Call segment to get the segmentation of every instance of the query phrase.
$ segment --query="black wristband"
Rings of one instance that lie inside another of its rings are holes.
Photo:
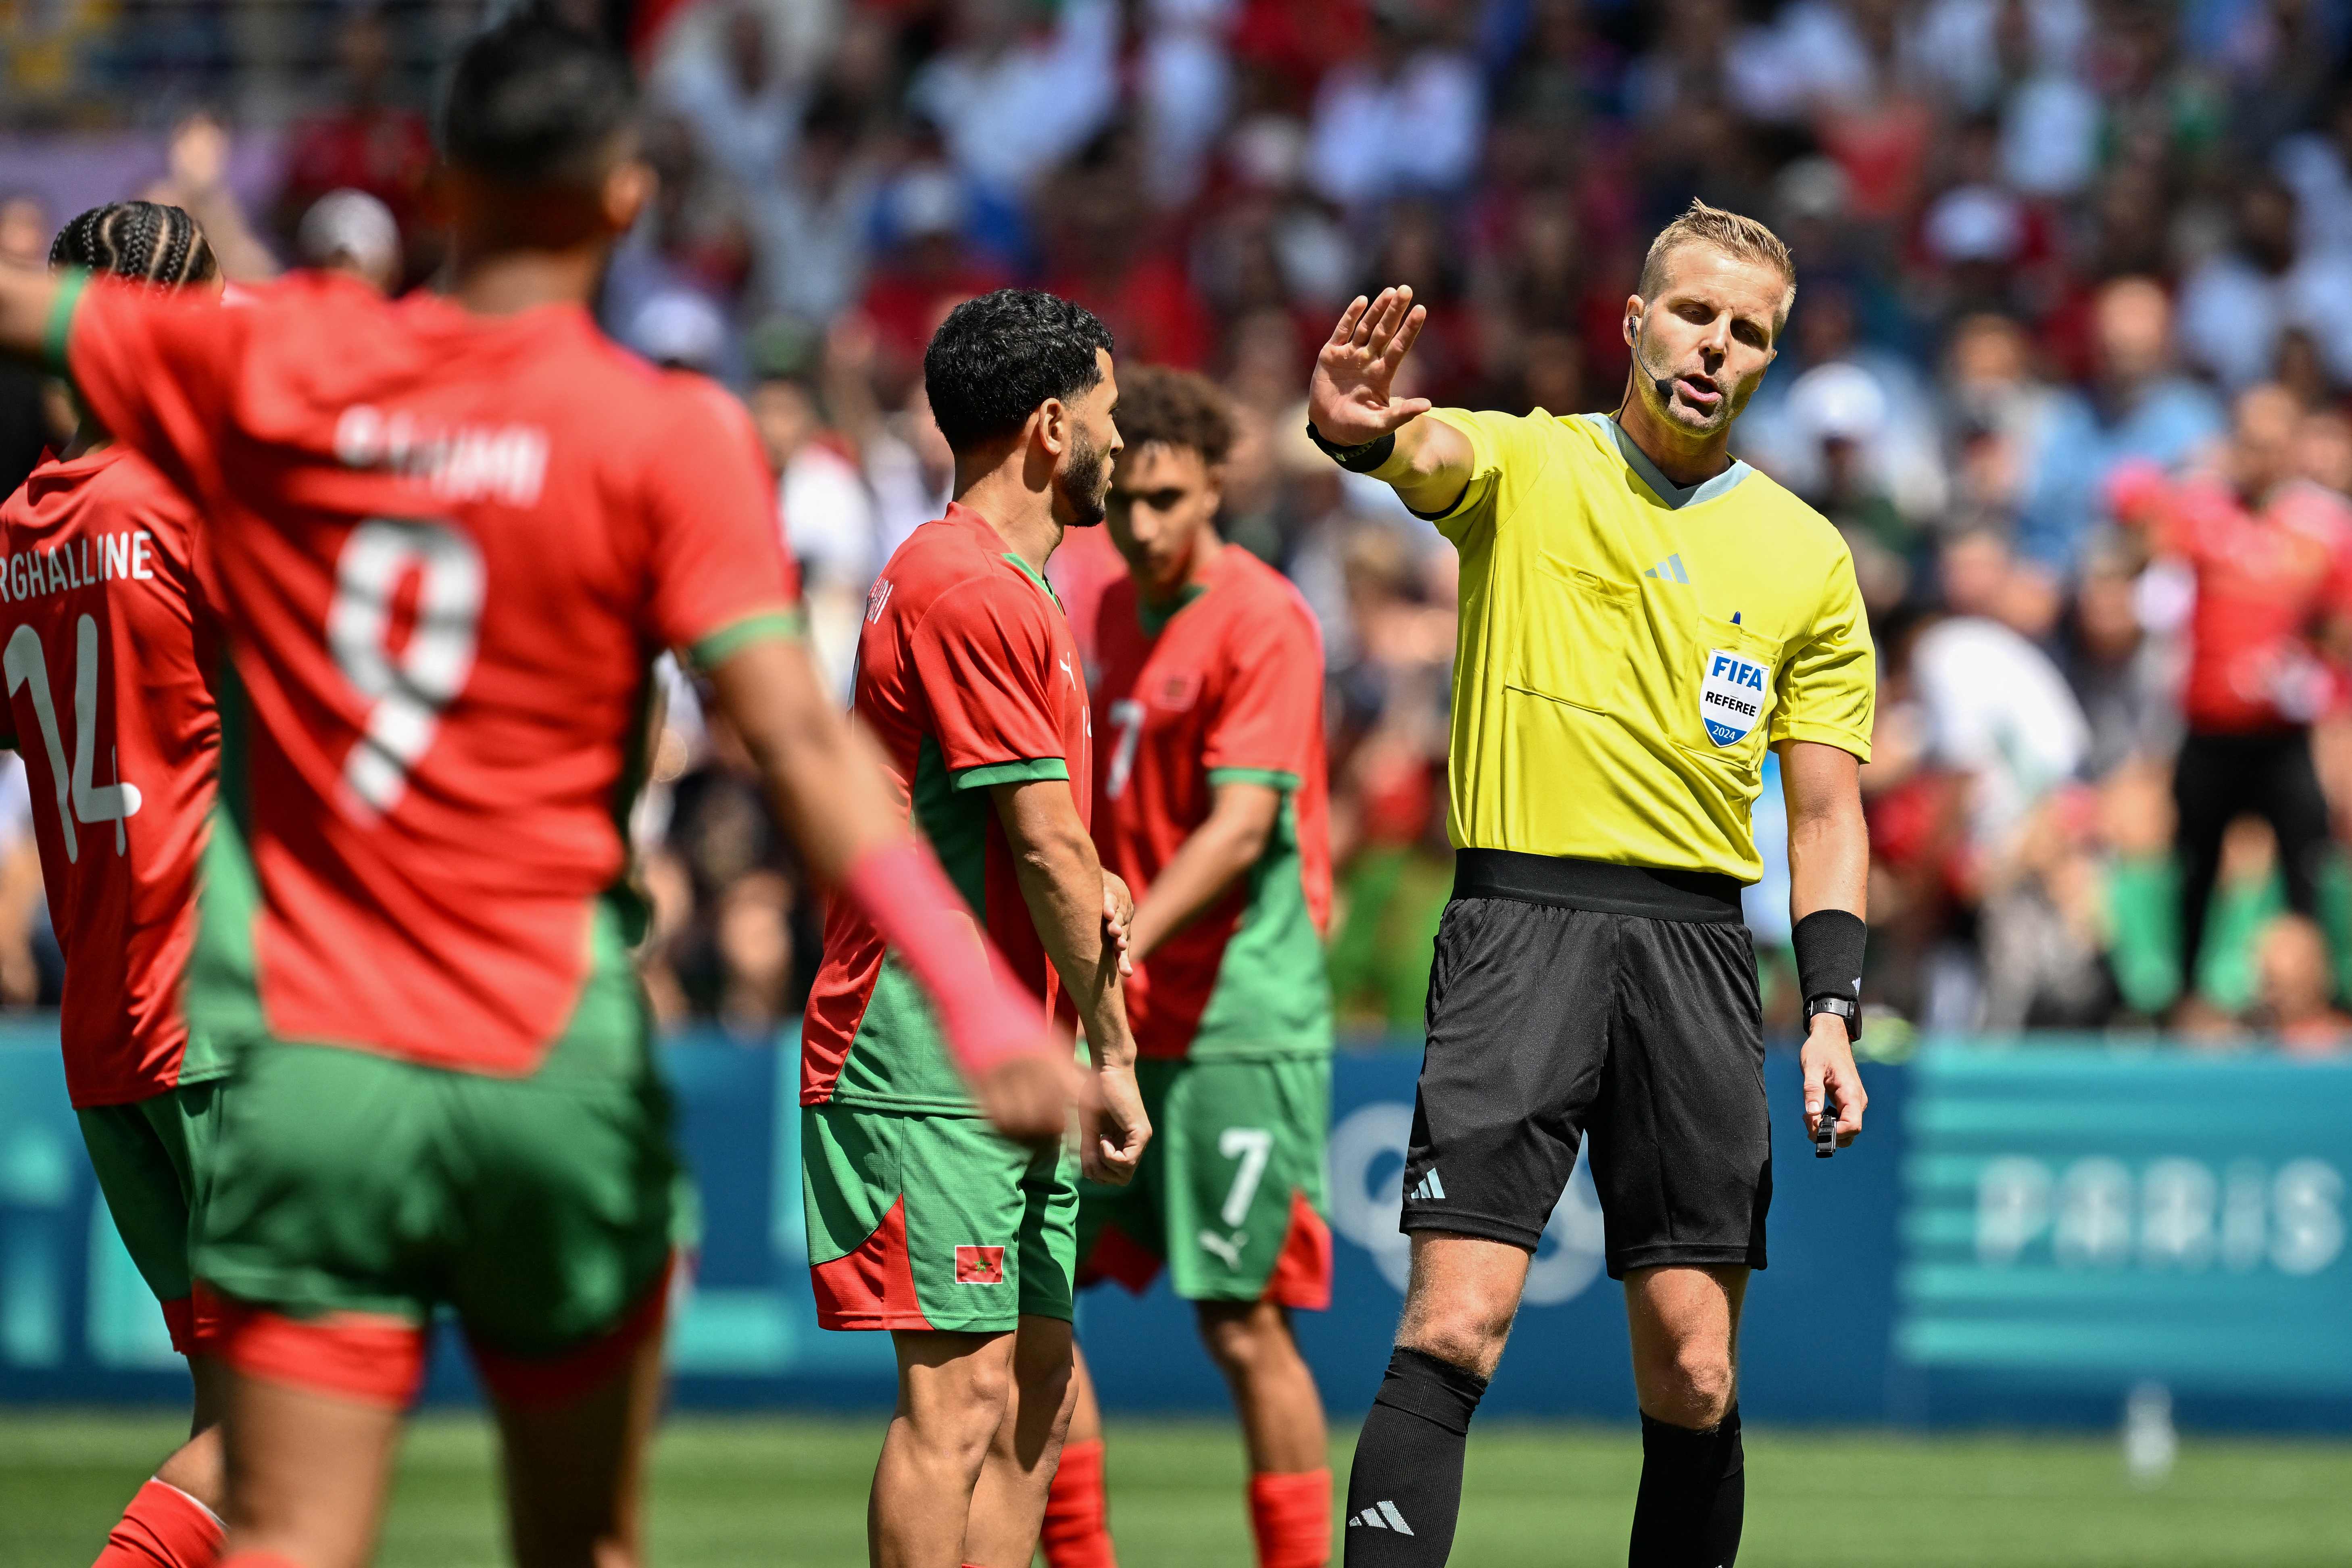
[[[1393,453],[1395,446],[1394,432],[1383,435],[1368,443],[1343,447],[1331,442],[1323,437],[1310,419],[1307,426],[1307,433],[1315,446],[1341,467],[1354,472],[1368,473],[1382,466]]]
[[[1822,910],[1806,916],[1793,927],[1792,941],[1802,999],[1809,1003],[1818,997],[1838,997],[1858,1005],[1866,940],[1866,925],[1859,916],[1843,910]]]

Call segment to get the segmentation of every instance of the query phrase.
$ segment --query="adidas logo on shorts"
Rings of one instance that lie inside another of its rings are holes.
[[[1412,1200],[1425,1201],[1444,1201],[1447,1196],[1437,1170],[1432,1169],[1411,1191],[1408,1195]]]
[[[1400,1534],[1410,1536],[1415,1533],[1407,1524],[1392,1501],[1383,1500],[1348,1518],[1349,1527],[1363,1526],[1375,1529],[1389,1530]]]

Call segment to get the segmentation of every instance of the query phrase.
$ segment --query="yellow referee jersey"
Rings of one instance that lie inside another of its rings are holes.
[[[1758,879],[1761,870],[1749,826],[1766,747],[1790,739],[1832,744],[1867,761],[1874,698],[1874,657],[1849,552],[1832,524],[1770,479],[1742,463],[1693,489],[1671,484],[1609,415],[1518,416],[1444,409],[1427,415],[1464,433],[1474,448],[1474,475],[1461,500],[1433,521],[1461,551],[1461,607],[1452,712],[1449,831],[1455,845]]]

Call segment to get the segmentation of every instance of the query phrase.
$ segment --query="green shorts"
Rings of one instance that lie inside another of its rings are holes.
[[[1073,1313],[1077,1199],[1074,1159],[1059,1146],[1040,1152],[1011,1143],[978,1117],[892,1112],[827,1104],[803,1109],[802,1164],[811,1270],[820,1326],[835,1330],[929,1330],[992,1333],[1012,1331],[1024,1314],[1069,1321]]]
[[[1082,1183],[1079,1230],[1081,1287],[1109,1279],[1140,1294],[1165,1264],[1176,1296],[1191,1300],[1269,1300],[1297,1309],[1324,1310],[1330,1302],[1332,1247],[1325,1213],[1325,1157],[1330,1103],[1330,1058],[1321,1055],[1265,1059],[1145,1059],[1138,1064],[1139,1084],[1155,1131],[1133,1183],[1122,1188]]]
[[[174,1350],[188,1355],[206,1346],[209,1319],[194,1312],[190,1258],[209,1188],[226,1092],[221,1079],[178,1087],[140,1101],[79,1109],[76,1115],[112,1222],[141,1276],[162,1304]]]
[[[421,1373],[423,1332],[437,1305],[454,1307],[495,1390],[508,1371],[518,1387],[581,1356],[657,1309],[672,1251],[677,1166],[671,1148],[671,1101],[644,1043],[604,1041],[573,1053],[559,1047],[530,1078],[505,1079],[434,1068],[347,1048],[268,1042],[241,1054],[195,1258],[197,1278],[236,1307],[301,1325],[344,1325],[376,1335],[382,1354],[415,1360],[403,1373],[410,1389]],[[303,1351],[291,1376],[336,1388],[326,1362]],[[386,1373],[352,1394],[397,1403],[404,1380]],[[246,1366],[232,1327],[230,1362]]]

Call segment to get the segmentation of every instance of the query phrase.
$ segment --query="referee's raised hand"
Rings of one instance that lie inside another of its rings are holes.
[[[1391,433],[1433,406],[1427,399],[1391,397],[1394,376],[1426,321],[1426,308],[1413,304],[1410,287],[1385,289],[1370,301],[1359,295],[1347,308],[1318,354],[1308,394],[1309,420],[1328,441],[1340,447],[1359,446]]]

